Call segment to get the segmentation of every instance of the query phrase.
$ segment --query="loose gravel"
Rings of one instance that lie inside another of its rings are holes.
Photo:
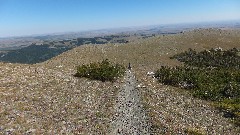
[[[140,96],[138,91],[135,78],[133,74],[129,69],[126,74],[125,80],[126,80],[124,85],[118,94],[116,108],[115,106],[116,113],[115,117],[116,117],[114,122],[113,120],[113,126],[112,133],[110,134],[123,135],[142,135],[142,134],[146,135],[150,135],[150,125],[147,117],[145,111],[141,102]]]

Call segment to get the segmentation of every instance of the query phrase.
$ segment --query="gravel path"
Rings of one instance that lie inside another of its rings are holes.
[[[143,110],[143,106],[141,103],[140,96],[138,91],[136,88],[136,82],[135,77],[131,71],[129,69],[125,78],[126,81],[125,84],[118,94],[118,97],[116,107],[116,116],[114,122],[113,120],[113,125],[112,129],[111,134],[116,134],[120,135],[125,134],[137,135],[141,134],[149,134],[150,125],[147,121],[147,117],[144,108]]]

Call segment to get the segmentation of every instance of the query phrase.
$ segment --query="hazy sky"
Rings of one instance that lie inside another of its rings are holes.
[[[67,32],[97,29],[106,28],[110,28],[132,26],[152,25],[161,24],[192,22],[200,22],[224,20],[240,20],[240,0],[0,0],[0,37],[39,34],[61,32]]]

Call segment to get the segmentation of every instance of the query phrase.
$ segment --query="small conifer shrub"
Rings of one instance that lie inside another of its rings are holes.
[[[109,81],[114,81],[118,78],[124,75],[125,71],[125,67],[119,64],[115,64],[111,63],[108,59],[106,59],[101,62],[93,63],[91,63],[87,65],[82,65],[77,67],[77,73],[73,76],[78,77],[85,77],[90,79],[104,81],[102,82]]]

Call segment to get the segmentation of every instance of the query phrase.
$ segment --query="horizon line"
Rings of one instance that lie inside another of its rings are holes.
[[[42,36],[51,36],[53,35],[58,36],[66,34],[70,34],[88,32],[95,31],[112,30],[122,29],[137,28],[149,27],[160,26],[165,26],[188,25],[202,25],[207,24],[209,25],[215,23],[224,23],[222,22],[229,23],[240,23],[240,19],[236,19],[232,20],[225,20],[211,21],[193,22],[183,22],[175,23],[157,24],[153,24],[137,26],[121,26],[117,27],[101,28],[82,30],[73,31],[57,32],[50,32],[35,34],[26,34],[20,35],[4,36],[0,36],[0,39],[15,38],[33,37]],[[214,24],[217,25],[222,25],[220,24]]]

